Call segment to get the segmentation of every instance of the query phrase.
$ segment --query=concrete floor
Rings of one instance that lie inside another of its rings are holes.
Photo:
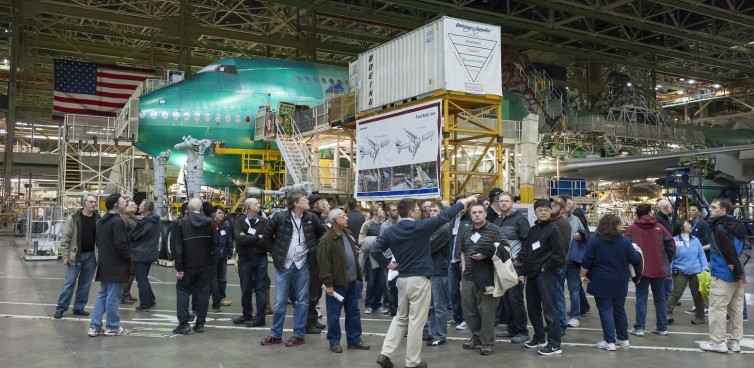
[[[230,320],[240,314],[240,292],[237,275],[229,268],[228,299],[234,303],[219,313],[209,312],[206,333],[172,337],[171,330],[176,326],[174,274],[170,268],[154,266],[150,274],[159,309],[149,313],[136,313],[131,306],[121,305],[120,314],[123,326],[132,330],[132,334],[120,337],[87,338],[88,319],[72,315],[69,310],[60,321],[52,319],[64,272],[62,261],[24,261],[22,252],[26,245],[24,239],[0,238],[0,363],[1,367],[227,367],[374,367],[390,319],[374,314],[363,316],[364,341],[373,346],[371,351],[345,351],[341,354],[330,353],[325,335],[307,335],[307,345],[289,349],[282,345],[261,348],[259,341],[267,335],[268,328],[248,328],[234,326]],[[468,367],[500,365],[510,359],[515,359],[517,367],[576,366],[655,367],[753,367],[754,341],[752,322],[746,322],[742,354],[723,354],[704,352],[698,349],[698,341],[707,340],[707,326],[690,325],[691,316],[679,312],[667,338],[649,333],[643,338],[631,336],[631,347],[613,352],[602,351],[593,346],[602,338],[598,316],[594,312],[582,318],[581,327],[569,329],[562,345],[564,355],[548,357],[538,356],[534,350],[499,339],[492,356],[480,356],[477,351],[461,350],[461,343],[469,337],[468,331],[449,330],[449,343],[439,347],[423,347],[422,357],[432,367]],[[393,360],[397,368],[403,366],[405,350],[400,349]],[[633,292],[627,300],[629,323],[633,323]],[[289,307],[284,340],[291,335],[291,311]],[[99,285],[95,281],[90,292],[89,312]],[[747,287],[749,308],[754,307],[753,287]],[[687,309],[692,305],[687,292],[680,309]],[[654,326],[653,310],[650,306],[647,328]],[[754,281],[754,265],[747,268],[750,282]],[[132,293],[137,293],[135,284]]]

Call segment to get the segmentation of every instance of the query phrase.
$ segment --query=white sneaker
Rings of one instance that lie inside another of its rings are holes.
[[[662,330],[662,331],[655,329],[654,329],[650,332],[657,334],[661,336],[667,336],[669,334],[667,330]]]
[[[723,342],[719,343],[715,343],[714,341],[707,341],[709,342],[702,343],[700,347],[701,347],[702,350],[706,351],[710,351],[723,353],[727,353],[728,349],[727,345]]]
[[[101,329],[97,329],[90,327],[88,331],[88,336],[91,337],[96,337],[101,335],[102,334],[102,330]]]
[[[607,343],[605,340],[601,341],[596,344],[597,348],[602,349],[604,349],[610,351],[615,351],[616,349],[616,344],[614,343]]]
[[[616,340],[616,346],[621,347],[630,347],[630,345],[629,340],[618,340],[620,339]]]
[[[740,352],[741,350],[739,342],[734,340],[728,340],[727,343],[727,347],[729,351],[736,353]]]
[[[383,306],[380,307],[375,311],[379,313],[384,313],[388,311],[388,309]]]
[[[460,324],[456,325],[456,330],[464,330],[468,329],[468,324],[464,321]]]
[[[105,330],[104,335],[107,336],[119,336],[124,335],[129,333],[130,331],[120,326],[117,330],[113,329],[109,329]]]
[[[371,314],[373,310],[371,309],[373,308],[365,308],[365,309],[364,313],[367,314]]]
[[[643,337],[645,334],[643,329],[638,329],[634,328],[628,331],[628,332],[633,335]]]
[[[580,322],[578,319],[572,318],[568,321],[567,327],[578,327],[580,326]]]

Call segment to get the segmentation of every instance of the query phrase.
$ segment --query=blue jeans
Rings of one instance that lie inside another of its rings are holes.
[[[533,280],[527,278],[525,286],[525,292],[528,316],[534,330],[534,334],[533,338],[540,343],[546,342],[552,347],[560,347],[561,339],[561,326],[559,322],[559,311],[557,303],[558,282],[556,274],[550,271],[542,272]],[[547,329],[547,335],[545,340],[545,325],[543,322],[543,314]]]
[[[435,340],[446,340],[447,336],[447,304],[445,292],[447,288],[448,280],[447,276],[431,276],[431,298],[428,321],[431,332],[431,337]]]
[[[566,267],[561,267],[556,271],[557,285],[557,304],[560,322],[562,330],[565,331],[567,328],[566,310],[565,297],[565,289],[566,271]]]
[[[74,293],[74,289],[78,283],[78,286],[76,290],[73,310],[83,310],[87,303],[91,284],[96,270],[96,259],[93,251],[79,254],[79,261],[77,265],[70,265],[66,267],[66,272],[56,310],[67,311]]]
[[[211,274],[213,270],[210,265],[206,267],[185,268],[183,278],[176,281],[176,294],[177,316],[180,325],[187,325],[190,319],[189,310],[189,298],[195,293],[194,301],[196,302],[196,325],[205,324],[208,307],[210,280]]]
[[[358,282],[349,282],[348,287],[336,286],[333,287],[334,291],[344,297],[342,302],[331,296],[326,296],[327,330],[327,338],[331,346],[340,344],[341,336],[341,330],[339,321],[341,309],[345,310],[345,329],[348,345],[356,345],[361,343],[362,328],[361,324],[360,313],[358,306],[358,300],[356,297],[356,286]]]
[[[276,338],[282,338],[282,333],[285,317],[287,305],[287,298],[290,288],[296,293],[296,303],[294,307],[294,336],[305,338],[305,328],[307,320],[309,299],[309,264],[305,262],[301,269],[297,268],[294,262],[289,268],[280,270],[275,274],[275,297],[273,311],[273,321],[269,334]]]
[[[664,287],[665,287],[665,295],[666,301],[672,295],[673,289],[673,280],[671,279],[666,279]]]
[[[382,306],[381,300],[383,296],[385,287],[386,276],[383,272],[382,267],[372,268],[368,260],[367,262],[366,278],[367,288],[365,302],[365,308],[377,309]]]
[[[120,321],[118,308],[120,303],[123,291],[123,283],[101,283],[99,292],[96,296],[95,302],[90,323],[90,327],[97,329],[102,329],[102,317],[106,312],[106,320],[107,324],[106,328],[112,330],[117,330],[120,326]]]
[[[603,332],[603,338],[606,343],[616,343],[616,333],[618,340],[628,340],[628,332],[627,328],[628,324],[625,308],[625,296],[613,298],[601,297],[595,297],[596,302]]]
[[[463,322],[463,317],[461,303],[461,297],[460,286],[462,273],[461,269],[460,262],[450,263],[449,266],[448,279],[447,277],[450,293],[450,295],[453,313],[453,321],[457,324]]]
[[[252,318],[253,307],[251,302],[253,293],[256,297],[257,318],[264,322],[267,293],[270,284],[270,280],[268,274],[268,260],[265,254],[253,259],[238,259],[238,270],[242,295],[241,300],[243,315],[248,319]]]
[[[582,286],[580,276],[580,264],[571,264],[567,266],[566,275],[570,301],[570,318],[580,320],[580,310],[581,308],[580,303],[581,299],[580,295]]]
[[[651,286],[652,291],[657,323],[657,331],[667,331],[667,320],[665,290],[666,278],[654,278],[642,277],[640,281],[636,286],[636,300],[635,304],[636,312],[636,321],[634,325],[634,329],[645,329],[645,323],[647,311],[649,288]]]
[[[139,299],[140,307],[145,308],[156,305],[156,299],[148,279],[148,275],[151,267],[151,263],[145,262],[133,262],[135,279],[137,283],[139,294]]]

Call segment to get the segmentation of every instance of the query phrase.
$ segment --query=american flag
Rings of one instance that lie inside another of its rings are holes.
[[[117,110],[123,107],[139,84],[146,79],[153,78],[156,73],[152,70],[140,69],[75,61],[54,59],[54,84],[53,117],[63,118],[67,114],[82,114],[113,117]]]

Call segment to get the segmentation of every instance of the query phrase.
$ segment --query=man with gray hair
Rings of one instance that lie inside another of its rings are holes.
[[[96,240],[96,224],[101,216],[96,212],[97,199],[92,195],[84,195],[82,209],[69,216],[63,227],[59,252],[66,267],[66,272],[55,313],[53,318],[60,319],[69,306],[77,284],[78,286],[74,303],[73,314],[84,316],[90,315],[84,309],[88,299],[90,286],[96,269],[96,257],[94,251]]]
[[[347,217],[341,209],[335,209],[328,212],[328,222],[332,225],[319,241],[318,250],[319,274],[318,276],[325,289],[327,317],[327,338],[329,342],[331,353],[342,353],[340,322],[339,322],[341,308],[345,313],[345,328],[348,349],[370,350],[370,346],[364,343],[361,338],[362,330],[356,290],[357,283],[361,278],[361,271],[358,259],[358,253],[356,240],[347,228]],[[341,298],[335,297],[336,292]]]
[[[134,309],[138,311],[148,311],[156,307],[156,300],[149,281],[148,276],[152,263],[158,260],[160,233],[160,217],[154,211],[154,202],[148,199],[143,199],[139,207],[139,210],[143,217],[129,234],[132,261],[133,263],[134,273],[138,288],[140,305]]]

